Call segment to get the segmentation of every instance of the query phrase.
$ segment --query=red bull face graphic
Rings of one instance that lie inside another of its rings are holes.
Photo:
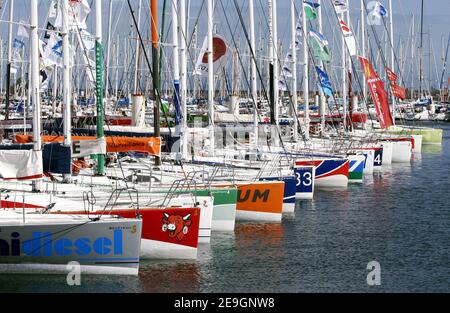
[[[192,214],[189,214],[183,217],[180,215],[170,215],[166,213],[163,213],[164,215],[162,222],[163,222],[162,229],[163,232],[168,232],[170,238],[177,238],[180,242],[188,232],[190,226],[192,222],[190,218]]]

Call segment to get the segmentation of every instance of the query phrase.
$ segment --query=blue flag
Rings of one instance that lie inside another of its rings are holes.
[[[332,97],[333,96],[333,92],[329,78],[326,72],[320,69],[320,67],[316,67],[316,71],[317,71],[320,82],[320,87],[323,91],[325,95]]]
[[[21,49],[24,48],[25,44],[24,42],[20,40],[15,38],[13,42],[13,48],[17,49]]]
[[[376,16],[382,17],[386,17],[388,14],[388,12],[384,6],[383,6],[378,0],[375,8],[374,11],[373,11]]]

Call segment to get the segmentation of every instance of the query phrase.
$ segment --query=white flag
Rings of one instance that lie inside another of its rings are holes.
[[[70,0],[69,3],[69,13],[68,11],[69,19],[69,29],[87,29],[86,19],[89,14],[91,10],[89,4],[87,0]],[[60,4],[57,10],[57,16],[54,25],[56,27],[62,28],[62,9]]]
[[[29,28],[30,27],[24,26],[28,24],[28,23],[22,20],[21,20],[19,25],[18,28],[17,36],[27,38],[29,38]]]
[[[333,0],[333,5],[335,10],[337,14],[339,14],[347,12],[348,8],[347,0]]]
[[[95,49],[95,37],[86,30],[84,29],[82,29],[80,33],[81,33],[81,37],[83,45],[86,50],[91,50]]]
[[[56,0],[52,0],[52,1],[50,5],[49,13],[48,17],[51,18],[56,18],[57,16],[58,5],[58,1]]]

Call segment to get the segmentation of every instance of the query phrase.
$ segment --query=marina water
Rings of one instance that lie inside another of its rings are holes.
[[[313,201],[298,201],[295,215],[284,217],[282,224],[237,224],[234,234],[213,234],[211,245],[200,245],[198,259],[194,261],[157,261],[141,263],[140,273],[138,277],[81,276],[81,286],[72,287],[67,285],[65,276],[30,275],[0,275],[0,292],[243,292],[448,292],[450,288],[450,139],[450,124],[440,124],[444,131],[443,146],[424,146],[422,154],[416,154],[410,164],[394,164],[371,176],[366,176],[363,185],[351,185],[344,190],[317,191]],[[381,286],[371,286],[367,285],[367,263],[377,261],[381,267]]]

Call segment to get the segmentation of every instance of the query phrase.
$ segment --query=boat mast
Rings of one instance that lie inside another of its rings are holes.
[[[138,94],[138,88],[140,77],[139,73],[140,59],[141,59],[140,54],[140,45],[138,37],[136,41],[136,52],[135,63],[134,82],[134,86],[133,90],[134,94]],[[138,19],[137,24],[139,29],[141,25],[141,18],[142,4],[142,0],[139,0],[138,15]],[[137,38],[138,36],[138,30],[136,30],[136,36]]]
[[[96,124],[97,138],[101,138],[104,137],[104,118],[103,95],[103,76],[102,70],[103,58],[102,35],[102,0],[95,0],[95,5],[96,17],[95,21],[96,37],[96,42],[95,46],[96,52],[96,109],[97,113]],[[105,156],[102,154],[98,154],[97,157],[98,162],[97,169],[97,175],[104,175],[104,164]]]
[[[173,60],[174,82],[173,80],[174,88],[173,101],[175,109],[175,136],[181,138],[181,126],[180,93],[180,79],[179,58],[178,35],[178,12],[177,1],[171,1],[172,5],[171,7],[172,17],[172,34],[173,56]],[[181,162],[182,156],[182,152],[179,145],[176,155],[176,160]]]
[[[444,77],[446,70],[447,61],[449,49],[450,43],[450,35],[449,35],[446,48],[445,57],[443,59],[443,67],[440,82],[440,86],[441,100],[443,103],[444,99],[444,90],[443,92]]]
[[[297,17],[295,4],[295,0],[291,0],[291,38],[292,46],[291,44],[292,62],[292,97],[293,107],[292,111],[293,123],[293,140],[295,143],[298,139],[298,121],[297,108],[298,104],[297,91],[297,53],[295,44],[297,36],[297,32],[296,28],[297,24]],[[319,5],[321,1],[319,0]]]
[[[307,37],[308,39],[307,20],[305,10],[305,5],[304,1],[301,1],[302,5],[302,18],[303,40],[303,87],[304,109],[305,136],[305,140],[309,140],[310,136],[309,131],[310,126],[309,107],[309,75],[308,71],[309,67],[308,46]]]
[[[348,130],[350,131],[353,130],[352,123],[353,106],[352,103],[352,64],[351,57],[350,53],[347,52],[348,50],[347,44],[345,44],[345,50],[347,54],[347,69],[346,69],[348,81],[347,80],[348,86],[347,92],[348,96],[348,108],[349,114],[348,114],[350,119],[349,124],[350,126]],[[346,22],[349,28],[351,28],[351,20],[350,11],[349,8],[346,12]],[[345,122],[344,127],[346,127],[347,123],[346,124]],[[347,122],[347,120],[344,121]]]
[[[277,22],[277,0],[272,0],[272,17],[273,47],[272,45],[273,51],[273,74],[274,96],[274,111],[275,125],[279,125],[279,88],[278,84],[279,80],[278,53],[278,45]],[[278,137],[276,136],[275,142],[277,142]]]
[[[366,37],[365,39],[366,33],[366,22],[365,18],[366,14],[365,9],[364,0],[361,0],[360,4],[361,8],[361,54],[365,59],[366,57]],[[366,99],[367,92],[367,88],[366,79],[365,75],[361,75],[363,76],[363,99]]]
[[[9,119],[10,94],[11,76],[12,52],[12,29],[13,25],[12,25],[14,13],[14,0],[10,0],[9,9],[9,20],[8,41],[8,58],[6,72],[6,95],[5,110],[6,108],[5,116],[5,120]],[[25,112],[24,110],[24,114],[25,116]]]
[[[257,83],[256,56],[255,33],[254,10],[254,0],[249,0],[249,7],[250,29],[250,40],[251,50],[250,54],[251,62],[251,92],[253,100],[253,116],[254,138],[254,146],[257,147],[258,145],[259,134],[258,133],[258,104]]]
[[[348,76],[347,69],[347,51],[345,39],[343,33],[341,37],[342,57],[341,61],[342,63],[342,97],[343,119],[343,125],[344,129],[347,129],[347,80]],[[340,13],[339,16],[340,19],[345,22],[345,13]]]
[[[389,14],[390,22],[389,20],[390,28],[390,38],[391,62],[390,66],[392,71],[395,72],[395,65],[394,44],[394,33],[393,28],[394,30],[393,23],[393,15],[392,4],[392,0],[389,0]],[[392,107],[392,112],[394,117],[395,117],[396,107],[396,101],[395,97],[391,91]],[[395,126],[395,118],[393,118],[393,122]]]
[[[326,99],[322,88],[319,88],[319,97],[320,95],[319,101],[320,115],[321,135],[324,136],[325,132],[325,117],[326,103]],[[318,0],[318,6],[319,4],[318,11],[318,29],[319,33],[323,33],[323,28],[322,9],[322,5],[321,0]],[[324,69],[323,62],[322,60],[319,60],[319,64],[322,69]]]
[[[208,0],[207,3],[208,23],[207,38],[207,44],[208,66],[208,105],[209,127],[209,132],[210,140],[209,151],[211,156],[215,156],[215,149],[214,126],[214,93],[215,85],[214,87],[213,48],[213,0]]]
[[[422,97],[422,91],[423,71],[423,22],[424,4],[424,0],[422,0],[421,3],[421,17],[420,36],[420,43],[419,52],[420,56],[419,63],[419,73],[420,71],[419,78],[419,97]]]
[[[152,57],[153,77],[154,107],[154,137],[160,137],[160,96],[159,92],[160,88],[159,79],[159,49],[158,18],[158,13],[157,0],[151,0],[151,25],[152,47]],[[157,166],[161,165],[161,161],[160,157],[155,157],[155,165]]]
[[[30,28],[31,44],[30,50],[31,60],[31,93],[33,101],[33,150],[36,151],[41,152],[42,148],[41,133],[41,115],[40,92],[40,81],[39,58],[39,49],[38,26],[38,0],[31,0]],[[33,181],[32,186],[33,192],[41,192],[41,185],[42,181],[39,179]]]
[[[71,147],[72,143],[71,131],[72,127],[71,118],[71,95],[70,72],[70,58],[69,31],[69,20],[68,16],[69,8],[69,0],[62,0],[62,27],[61,34],[62,38],[63,50],[63,93],[64,101],[63,122],[64,146],[67,147]],[[70,180],[70,175],[65,175],[65,180]]]
[[[269,62],[269,84],[270,100],[269,98],[270,106],[270,120],[272,125],[276,125],[275,112],[275,102],[274,95],[275,95],[274,88],[275,90],[274,81],[274,68],[273,57],[274,53],[273,48],[274,43],[273,36],[273,28],[272,24],[273,24],[272,12],[273,0],[268,0],[268,8],[269,12],[268,16],[269,38],[268,46]]]
[[[112,20],[112,4],[113,0],[109,0],[108,13],[108,24],[107,45],[107,54],[106,58],[105,79],[105,86],[104,91],[106,102],[107,105],[108,103],[109,91],[109,77],[110,67],[111,47],[111,40]]]
[[[179,21],[181,37],[180,47],[181,59],[181,83],[180,87],[181,109],[181,145],[182,157],[185,158],[187,157],[187,55],[186,42],[187,38],[186,23],[186,0],[180,0],[180,21]]]

